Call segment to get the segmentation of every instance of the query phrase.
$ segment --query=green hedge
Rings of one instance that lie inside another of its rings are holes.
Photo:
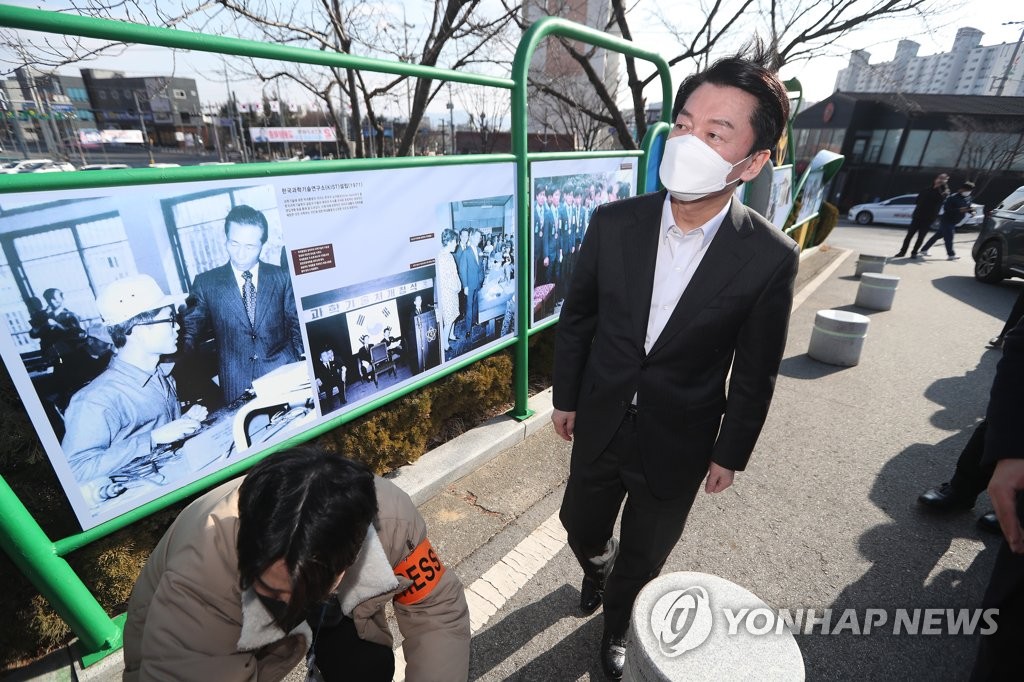
[[[417,460],[422,454],[487,419],[510,409],[513,402],[511,349],[491,356],[320,437],[315,442],[331,452],[344,453],[368,464],[380,475]],[[7,446],[0,454],[0,472],[50,537],[56,539],[75,533],[79,528],[6,370],[0,376],[0,435]],[[186,502],[180,503],[69,555],[68,561],[111,616],[123,612],[133,584],[150,552]],[[70,641],[72,635],[66,625],[4,554],[0,554],[0,574],[5,589],[0,590],[0,613],[7,614],[0,626],[0,671],[17,667]],[[553,328],[531,337],[531,387],[535,390],[549,385],[553,343]]]

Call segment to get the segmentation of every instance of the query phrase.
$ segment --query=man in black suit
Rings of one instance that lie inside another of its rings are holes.
[[[326,394],[321,405],[330,404],[336,392],[339,404],[347,404],[346,389],[346,382],[347,368],[343,365],[339,367],[336,363],[333,349],[327,348],[320,353],[318,361],[314,363],[314,373],[319,393]]]
[[[225,404],[233,401],[252,385],[252,381],[278,367],[299,360],[303,353],[301,333],[289,273],[277,266],[260,262],[260,254],[268,236],[268,222],[261,212],[245,204],[233,208],[225,219],[226,246],[230,262],[196,276],[191,289],[190,306],[184,317],[184,345],[187,352],[195,351],[211,326],[217,347],[219,383]]]
[[[464,228],[460,233],[460,248],[455,254],[458,272],[466,300],[465,313],[465,326],[467,339],[472,340],[471,328],[479,323],[478,317],[479,307],[478,295],[484,280],[484,269],[479,248],[480,235],[477,231]]]
[[[978,656],[971,679],[975,681],[1020,679],[1024,666],[1021,661],[1020,646],[1024,638],[1024,521],[1024,425],[1020,418],[1021,406],[1024,401],[1024,323],[1019,323],[1004,337],[1003,356],[998,364],[987,412],[983,465],[995,467],[987,489],[1006,540],[1001,547],[981,606],[986,609],[998,609],[995,631],[982,636]]]
[[[735,471],[744,469],[766,418],[785,344],[798,259],[798,245],[733,198],[737,183],[755,179],[777,144],[790,111],[785,88],[766,66],[766,55],[727,58],[684,80],[674,102],[674,121],[661,166],[661,179],[667,190],[604,205],[593,212],[558,325],[553,379],[554,429],[565,440],[574,440],[569,477],[560,515],[572,549],[583,569],[580,610],[588,614],[604,603],[604,631],[601,648],[601,664],[609,678],[620,679],[625,655],[625,637],[634,600],[643,585],[658,575],[678,539],[702,480],[708,493],[717,493],[731,485]],[[611,535],[624,499],[620,544]]]

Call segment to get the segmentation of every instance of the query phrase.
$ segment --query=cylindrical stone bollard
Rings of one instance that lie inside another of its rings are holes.
[[[860,355],[870,320],[866,316],[842,310],[822,310],[817,312],[808,351],[809,356],[824,363],[842,366],[854,366],[858,364]]]
[[[677,572],[661,576],[645,586],[636,599],[632,612],[630,638],[626,651],[623,682],[652,682],[744,680],[774,680],[797,682],[805,679],[804,663],[798,644],[778,612],[746,589],[717,576],[694,572]]]
[[[861,278],[854,305],[874,310],[884,311],[891,310],[900,279],[898,276],[877,273],[865,272]]]
[[[866,272],[879,273],[883,272],[885,265],[887,261],[887,257],[883,256],[861,254],[856,264],[855,276],[859,277]]]

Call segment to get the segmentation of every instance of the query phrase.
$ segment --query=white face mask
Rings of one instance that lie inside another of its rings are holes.
[[[682,201],[693,201],[724,189],[729,183],[726,178],[734,168],[751,158],[752,154],[732,165],[705,143],[693,134],[670,138],[666,141],[664,154],[660,167],[660,178],[662,183],[673,197]]]

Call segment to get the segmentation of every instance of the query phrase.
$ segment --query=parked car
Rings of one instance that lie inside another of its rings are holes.
[[[1024,185],[1009,195],[988,215],[972,249],[972,255],[975,261],[974,274],[976,279],[989,283],[996,283],[1008,277],[1024,277]]]
[[[900,195],[883,201],[855,205],[848,211],[848,219],[862,225],[881,223],[908,226],[911,222],[916,202],[917,193]],[[980,226],[984,220],[984,205],[972,203],[973,213],[967,213],[964,218],[956,227],[963,228]]]
[[[99,164],[88,164],[81,167],[80,170],[85,171],[105,170],[122,169],[127,169],[132,167],[126,164],[97,163]]]
[[[68,162],[61,162],[51,161],[40,167],[35,168],[29,171],[19,171],[23,172],[43,173],[56,172],[75,171],[76,167],[72,164]]]
[[[49,172],[74,171],[75,167],[72,164],[64,162],[56,162],[50,159],[27,159],[25,160],[9,162],[0,167],[0,174],[10,174],[34,172]]]

